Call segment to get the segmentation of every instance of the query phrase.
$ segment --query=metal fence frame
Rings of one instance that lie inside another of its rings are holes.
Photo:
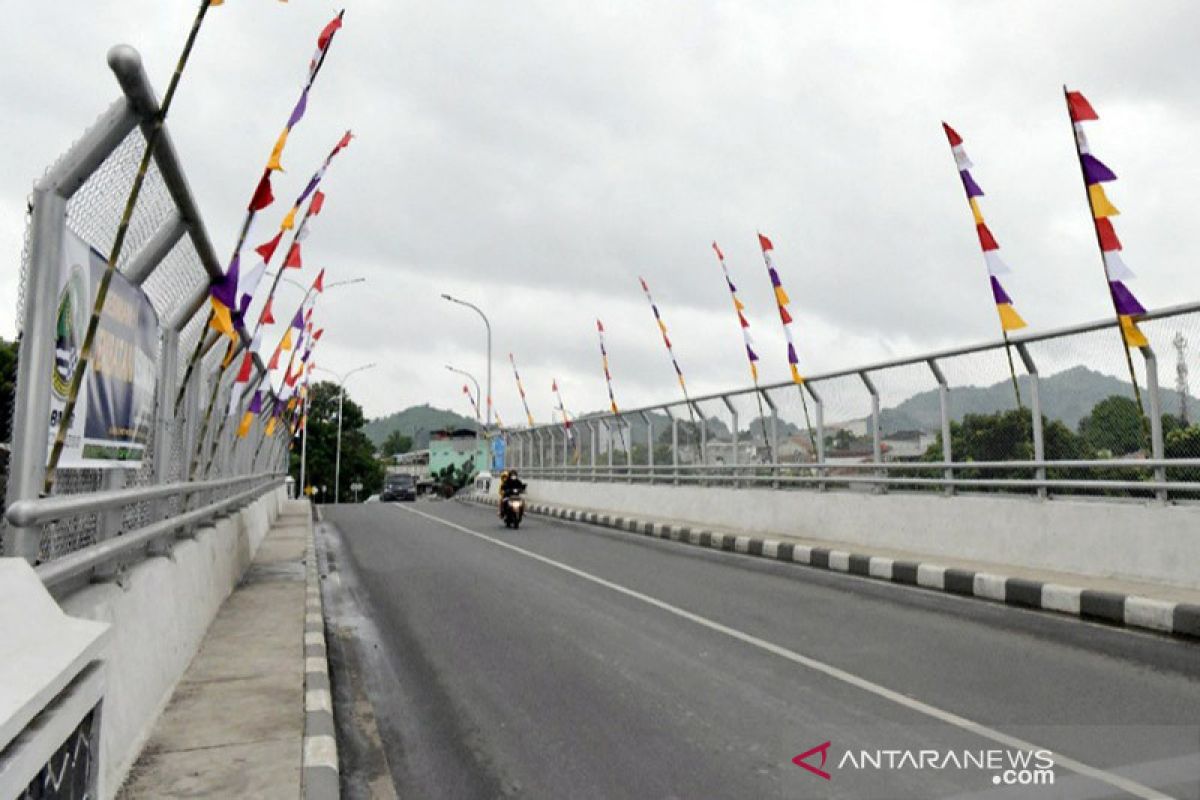
[[[950,384],[941,366],[949,361],[1005,350],[1003,339],[808,376],[800,389],[810,399],[814,410],[815,458],[801,462],[779,461],[779,393],[798,390],[792,381],[763,385],[757,390],[770,414],[769,463],[738,463],[738,413],[732,399],[753,397],[757,389],[751,387],[690,398],[698,420],[700,464],[680,464],[680,415],[681,401],[635,408],[618,414],[602,413],[577,419],[573,426],[588,431],[577,436],[578,464],[557,463],[534,443],[564,427],[561,423],[507,431],[513,466],[532,477],[578,481],[603,481],[827,489],[835,487],[876,490],[924,488],[950,495],[964,489],[1016,492],[1045,499],[1055,492],[1085,492],[1146,496],[1164,502],[1200,492],[1200,481],[1172,479],[1169,468],[1200,468],[1200,454],[1195,458],[1166,458],[1156,354],[1151,346],[1138,348],[1145,370],[1146,413],[1150,421],[1150,453],[1146,459],[1050,460],[1046,458],[1038,369],[1029,345],[1112,330],[1114,350],[1120,330],[1112,319],[1010,337],[1030,387],[1025,410],[1031,415],[1033,459],[992,461],[956,461],[952,450]],[[880,396],[874,378],[891,370],[918,365],[929,370],[940,401],[941,461],[884,461],[881,445]],[[873,449],[869,462],[832,464],[826,458],[823,386],[835,380],[857,377],[870,408],[868,427]],[[700,405],[715,402],[723,404],[733,422],[732,464],[708,464],[709,426]],[[632,418],[639,418],[648,425],[647,455],[645,464],[613,464],[613,428],[627,428]],[[671,464],[655,464],[652,413],[665,414],[671,425]],[[1141,319],[1146,322],[1200,313],[1200,302],[1157,309]],[[963,476],[965,469],[985,474],[1000,471],[1028,471],[1028,477]],[[597,426],[605,427],[607,456],[603,464],[597,457]],[[1099,477],[1100,470],[1143,474],[1144,480]],[[1048,470],[1067,470],[1082,477],[1047,478]]]
[[[265,425],[274,402],[267,402],[247,438],[237,439],[230,425],[220,441],[213,442],[215,425],[208,426],[202,443],[199,419],[216,380],[220,379],[217,414],[227,407],[234,370],[219,371],[221,347],[202,360],[185,389],[178,415],[175,410],[183,369],[206,325],[208,289],[223,273],[168,131],[162,130],[147,183],[165,191],[172,205],[149,235],[129,244],[118,265],[122,274],[136,286],[158,287],[162,331],[154,420],[142,470],[132,477],[140,485],[126,489],[129,470],[105,470],[73,482],[67,468],[51,497],[40,497],[47,458],[57,285],[63,241],[69,222],[69,202],[112,159],[121,158],[122,145],[143,143],[160,107],[137,52],[125,45],[111,48],[107,59],[123,93],[35,186],[32,194],[20,321],[21,329],[7,491],[3,554],[41,563],[37,571],[50,586],[85,576],[96,576],[155,550],[156,545],[255,499],[281,483],[286,467],[288,437],[280,432],[266,440]],[[89,534],[82,547],[46,552],[54,525],[86,518]],[[209,470],[193,476],[188,462],[201,447],[214,453]],[[267,371],[256,354],[254,382]],[[243,412],[250,397],[243,397],[235,415]],[[88,241],[103,251],[107,241]]]

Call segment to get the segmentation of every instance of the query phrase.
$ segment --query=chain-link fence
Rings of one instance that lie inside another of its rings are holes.
[[[1189,373],[1200,352],[1200,302],[1151,312],[1139,322],[1150,346],[1126,350],[1116,323],[1106,321],[812,376],[802,385],[788,383],[740,390],[610,415],[593,415],[580,421],[599,445],[583,449],[580,465],[545,458],[527,442],[551,435],[552,426],[509,432],[510,445],[533,476],[573,480],[629,480],[716,485],[952,493],[966,491],[1187,501],[1200,498],[1200,401],[1190,390]]]
[[[169,136],[161,137],[128,229],[118,268],[120,275],[144,295],[158,319],[158,340],[147,358],[156,370],[152,420],[145,433],[140,464],[135,468],[59,467],[50,497],[42,496],[50,436],[51,376],[59,346],[55,343],[60,274],[67,240],[77,238],[100,255],[109,253],[146,143],[143,131],[157,111],[157,102],[134,51],[115,47],[108,60],[126,92],[46,173],[33,190],[22,258],[18,310],[20,343],[13,419],[9,422],[11,456],[5,481],[7,522],[1,533],[4,554],[45,563],[117,536],[153,529],[176,518],[205,519],[194,511],[223,511],[222,501],[244,496],[249,488],[277,485],[287,454],[287,424],[265,435],[274,400],[269,398],[244,439],[234,435],[252,391],[231,409],[230,394],[235,371],[221,368],[227,350],[224,342],[210,349],[193,371],[187,367],[201,339],[216,335],[208,330],[207,290],[221,271]],[[115,497],[115,502],[64,504],[64,498]],[[266,373],[256,355],[254,384]],[[235,418],[233,424],[221,424],[227,414]],[[217,380],[216,402],[209,406]]]

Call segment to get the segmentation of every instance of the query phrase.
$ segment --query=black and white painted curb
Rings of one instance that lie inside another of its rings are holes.
[[[304,652],[305,674],[304,680],[305,714],[302,765],[302,796],[315,800],[335,799],[340,797],[338,752],[335,731],[324,624],[315,541],[315,527],[310,522],[308,543],[306,551],[306,595],[304,637]]]
[[[577,522],[587,523],[697,546],[794,563],[1022,607],[1072,615],[1088,620],[1200,639],[1200,605],[1165,601],[1141,596],[1081,588],[989,573],[944,567],[934,563],[899,560],[878,556],[804,545],[753,536],[716,532],[694,526],[645,521],[626,516],[578,510],[532,502],[526,504],[529,512]],[[472,494],[466,498],[475,503],[499,504],[497,497]]]

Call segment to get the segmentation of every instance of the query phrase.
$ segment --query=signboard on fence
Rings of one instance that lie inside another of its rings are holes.
[[[87,379],[83,382],[59,466],[66,468],[140,468],[153,420],[157,376],[156,363],[160,332],[158,316],[144,293],[118,273],[113,276],[89,361]],[[97,290],[106,267],[105,258],[68,229],[64,234],[57,303],[49,437],[52,446],[63,413],[71,378],[77,364]]]
[[[506,442],[502,436],[496,436],[492,441],[492,450],[493,460],[492,469],[494,473],[498,473],[504,470],[506,461]]]

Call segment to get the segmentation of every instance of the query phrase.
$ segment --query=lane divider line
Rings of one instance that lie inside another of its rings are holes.
[[[673,523],[650,522],[529,502],[527,509],[532,513],[767,559],[790,562],[1020,607],[1075,616],[1089,621],[1193,639],[1200,638],[1200,604],[1178,603],[1143,596],[1093,590],[983,572],[949,568],[930,562],[897,561],[886,557],[805,546],[752,536],[725,534]],[[494,505],[499,501],[489,496],[467,495],[465,502]]]
[[[1094,767],[1040,746],[903,694],[842,669],[726,625],[625,586],[480,532],[422,511],[400,506],[392,506],[397,509],[432,521],[564,572],[784,659],[931,718],[1013,749],[1024,751],[1044,750],[1053,754],[1054,763],[1080,775],[1102,782],[1136,797],[1152,800],[1169,800],[1169,796],[1117,774]]]

